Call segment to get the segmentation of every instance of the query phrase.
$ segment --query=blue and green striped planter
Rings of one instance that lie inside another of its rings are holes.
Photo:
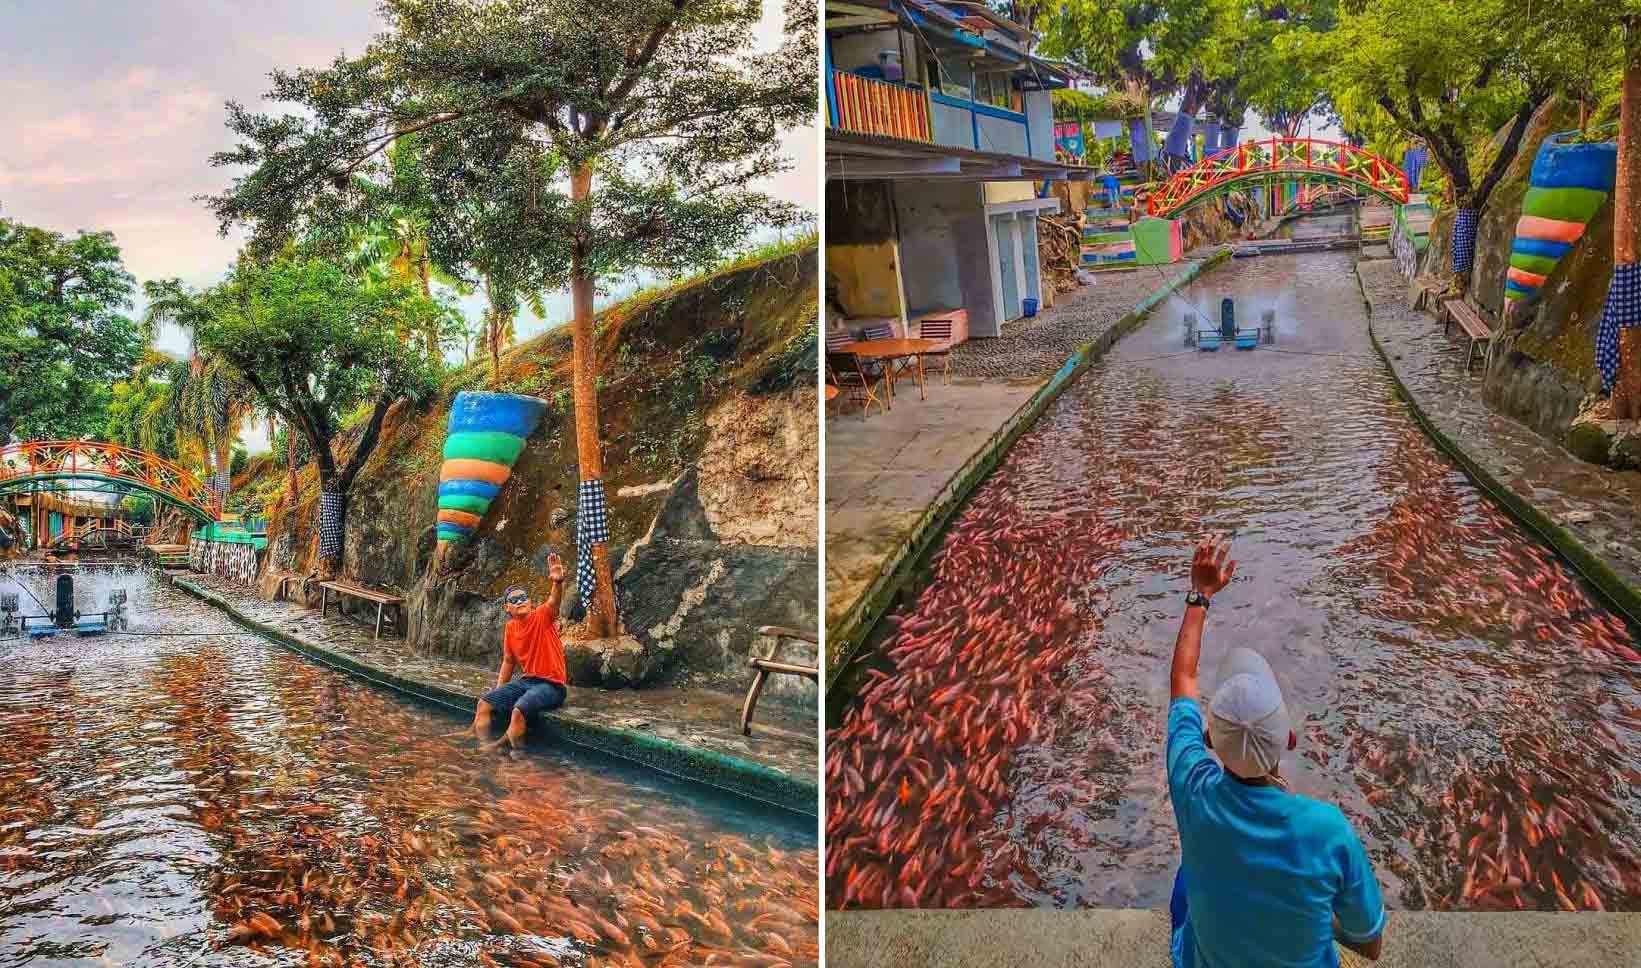
[[[1578,133],[1569,131],[1547,137],[1536,154],[1512,245],[1504,295],[1510,301],[1534,297],[1552,271],[1584,233],[1590,221],[1605,203],[1615,184],[1617,143],[1565,145],[1564,141]]]
[[[526,442],[547,411],[547,402],[534,397],[515,394],[465,391],[458,393],[451,407],[438,492],[437,539],[441,544],[468,540],[509,476]]]

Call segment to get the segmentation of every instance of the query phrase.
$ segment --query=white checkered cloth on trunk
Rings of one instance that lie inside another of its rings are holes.
[[[1460,208],[1457,213],[1454,230],[1452,256],[1452,269],[1459,274],[1468,274],[1473,264],[1478,215],[1476,210],[1471,208]]]
[[[608,541],[607,509],[602,481],[595,479],[581,480],[578,489],[577,533],[577,560],[576,581],[583,608],[590,613],[593,606],[596,579],[592,552],[593,544]]]
[[[319,551],[322,559],[335,559],[341,557],[343,537],[343,512],[345,496],[340,494],[321,493],[319,510],[320,542]]]
[[[1610,393],[1615,383],[1620,361],[1619,342],[1619,329],[1641,326],[1641,263],[1616,264],[1598,328],[1596,347],[1596,361],[1601,374],[1603,390]]]

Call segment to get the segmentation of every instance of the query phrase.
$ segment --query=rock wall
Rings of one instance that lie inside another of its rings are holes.
[[[743,690],[748,678],[747,657],[772,645],[755,632],[763,624],[818,629],[818,402],[815,387],[817,257],[813,249],[706,278],[607,312],[600,318],[601,412],[611,535],[609,545],[623,625],[637,645],[589,649],[566,640],[573,684],[617,686],[662,683]],[[461,389],[490,389],[488,362],[454,377],[439,399],[420,411],[401,405],[390,413],[381,444],[356,483],[347,514],[343,574],[406,596],[409,638],[418,650],[488,663],[500,660],[502,590],[517,583],[545,596],[547,556],[556,551],[574,573],[577,466],[573,414],[568,403],[568,334],[555,330],[508,353],[498,390],[533,394],[553,402],[468,542],[450,545],[442,562],[435,557],[438,478],[450,398]],[[270,558],[263,594],[271,593],[273,572],[306,573],[314,564],[312,469],[303,472],[301,499],[270,514]],[[773,699],[814,702],[814,685],[778,680],[766,691]],[[566,631],[583,613],[572,579],[565,590]],[[806,658],[789,646],[784,656]]]
[[[1577,126],[1576,107],[1554,97],[1536,111],[1514,159],[1493,192],[1479,221],[1474,267],[1467,299],[1503,330],[1483,376],[1482,393],[1491,405],[1549,437],[1564,442],[1574,421],[1600,386],[1594,363],[1594,337],[1612,268],[1612,206],[1610,200],[1592,219],[1585,234],[1551,272],[1535,300],[1510,301],[1504,295],[1511,250],[1534,157],[1545,137]],[[1422,272],[1439,277],[1449,274],[1454,208],[1447,202],[1434,220]]]

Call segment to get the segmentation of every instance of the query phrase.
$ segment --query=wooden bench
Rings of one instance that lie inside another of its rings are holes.
[[[340,598],[345,596],[375,603],[377,607],[374,637],[380,638],[383,624],[384,610],[389,606],[394,606],[396,610],[394,626],[402,638],[404,634],[403,598],[342,581],[324,581],[319,583],[322,590],[321,613],[323,617],[328,612],[328,602],[331,592],[337,592],[340,612]]]
[[[1495,333],[1481,316],[1461,298],[1454,297],[1441,301],[1441,314],[1444,319],[1444,336],[1448,334],[1453,323],[1457,322],[1469,340],[1469,348],[1466,361],[1467,371],[1471,368],[1475,359],[1478,343],[1485,343],[1490,354]]]
[[[751,735],[751,722],[756,704],[766,680],[771,673],[778,673],[804,676],[818,683],[819,671],[817,667],[778,661],[776,657],[784,640],[791,639],[819,645],[818,637],[811,633],[777,626],[763,626],[758,629],[760,635],[774,638],[774,644],[767,657],[751,656],[748,663],[756,669],[754,677],[747,694],[741,719],[741,730],[744,735]]]

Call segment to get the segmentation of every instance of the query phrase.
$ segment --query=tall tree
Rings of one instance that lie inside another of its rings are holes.
[[[296,104],[302,113],[269,118],[230,104],[228,125],[243,139],[236,150],[215,156],[215,163],[254,169],[210,202],[224,229],[250,222],[253,251],[274,249],[289,232],[359,204],[351,175],[378,162],[382,151],[404,135],[417,134],[440,205],[429,231],[432,255],[446,265],[470,265],[474,234],[462,221],[478,195],[507,215],[487,244],[514,253],[509,263],[530,268],[525,286],[569,287],[573,306],[573,387],[583,507],[578,521],[590,524],[604,508],[592,306],[598,280],[645,268],[669,275],[710,264],[756,226],[795,222],[798,213],[749,186],[790,166],[777,147],[781,129],[815,123],[815,0],[788,2],[786,43],[772,54],[750,53],[761,4],[740,0],[630,0],[591,5],[567,0],[385,0],[381,8],[388,27],[359,58],[340,58],[326,69],[274,73],[271,98]],[[581,554],[595,576],[587,622],[592,635],[605,637],[620,630],[603,533],[591,530]]]
[[[210,487],[225,502],[228,493],[232,449],[256,407],[251,387],[237,369],[212,354],[199,352],[197,336],[199,329],[209,321],[212,311],[210,293],[188,287],[177,278],[145,282],[144,289],[148,300],[142,322],[142,337],[151,346],[166,322],[179,328],[189,340],[186,367],[170,371],[168,392],[178,452],[186,459],[199,456],[206,469]]]
[[[1202,46],[1209,37],[1224,0],[1066,0],[1040,18],[1046,54],[1075,60],[1106,81],[1121,87],[1135,115],[1130,121],[1130,139],[1137,165],[1155,161],[1155,137],[1152,127],[1152,107],[1158,97],[1165,96],[1191,77],[1203,60]]]
[[[103,433],[112,382],[125,375],[140,357],[143,344],[134,322],[120,311],[130,308],[135,281],[125,269],[113,235],[107,232],[83,232],[71,239],[59,234],[0,217],[0,446],[19,438],[78,437]]]
[[[1473,261],[1475,228],[1491,194],[1510,165],[1535,109],[1552,94],[1553,84],[1511,0],[1382,0],[1344,12],[1329,42],[1329,83],[1339,101],[1358,104],[1369,102],[1390,117],[1403,131],[1424,140],[1434,161],[1445,173],[1457,212],[1451,267],[1461,287],[1467,284]],[[1469,154],[1472,143],[1485,138],[1505,124],[1509,127],[1477,178]]]
[[[1612,410],[1614,418],[1628,420],[1641,419],[1641,2],[1629,0],[1608,6],[1609,15],[1618,14],[1623,32],[1623,50],[1620,119],[1614,202],[1614,270],[1600,327],[1616,330],[1618,361],[1616,374],[1603,373],[1604,381],[1612,384]]]
[[[416,333],[440,307],[411,286],[369,285],[329,260],[291,255],[260,264],[242,261],[227,281],[209,294],[209,314],[197,330],[201,350],[232,365],[253,389],[261,404],[304,436],[317,466],[320,486],[320,553],[325,570],[335,572],[343,556],[347,499],[356,478],[375,449],[388,408],[401,398],[419,399],[433,387],[434,364],[397,337],[399,326]],[[341,464],[334,447],[344,430],[343,419],[362,408],[367,412],[351,452]]]

